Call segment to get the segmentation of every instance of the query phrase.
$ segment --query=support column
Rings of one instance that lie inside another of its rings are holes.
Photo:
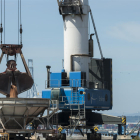
[[[120,124],[118,124],[118,135],[122,135],[122,125]]]
[[[47,119],[47,129],[49,129],[49,121],[48,116]],[[49,109],[47,109],[47,116],[49,115]]]
[[[124,125],[124,135],[126,135],[126,125]]]

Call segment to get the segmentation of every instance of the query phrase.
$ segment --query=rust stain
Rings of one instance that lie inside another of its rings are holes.
[[[18,94],[17,87],[15,85],[11,85],[10,94],[10,98],[18,98]]]

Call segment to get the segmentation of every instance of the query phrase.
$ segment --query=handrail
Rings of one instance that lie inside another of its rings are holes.
[[[73,1],[69,2],[71,1],[67,2],[62,1],[59,6],[63,6],[61,5],[66,6],[79,5],[80,5],[79,0],[74,0],[76,1]]]
[[[50,104],[50,108],[55,109],[59,108],[60,107],[70,105],[71,106],[76,105],[80,106],[81,105],[85,105],[84,97],[80,96],[76,96],[74,97],[78,97],[78,100],[74,101],[73,98],[74,96],[61,96],[60,95],[59,100],[51,100]]]
[[[96,86],[96,82],[98,85],[99,82],[101,82],[96,80],[92,81],[84,79],[69,79],[67,82],[68,83],[64,83],[64,81],[66,81],[66,79],[62,79],[58,80],[59,79],[52,79],[54,80],[49,80],[50,86],[51,88],[56,87],[66,87],[64,86],[73,87],[87,87],[87,86],[90,82],[94,83],[94,87],[98,89],[99,88],[97,84]],[[104,81],[105,86],[107,89],[108,85],[108,82]],[[47,90],[47,80],[45,80],[45,87]]]
[[[82,5],[80,1],[81,0],[70,1],[66,2],[65,0],[65,2],[62,0],[61,1],[57,0],[58,1],[58,5],[61,6],[67,6],[80,5],[78,6]]]

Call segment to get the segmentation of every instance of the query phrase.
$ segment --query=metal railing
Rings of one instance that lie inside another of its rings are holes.
[[[68,80],[64,79],[59,80],[57,79],[52,79],[54,80],[49,80],[49,83],[50,87],[54,88],[57,87],[67,87],[65,86],[74,87],[90,87],[98,89],[103,89],[101,86],[101,82],[95,80],[93,81],[88,80],[84,79],[72,79]],[[108,82],[104,81],[104,89],[107,89],[108,87]],[[45,84],[45,88],[47,88],[47,82],[48,82],[46,79]]]
[[[78,99],[74,101],[73,98],[73,96],[61,96],[60,95],[59,100],[51,100],[50,103],[50,107],[51,109],[64,108],[65,106],[69,106],[69,108],[72,108],[72,106],[77,106],[77,107],[81,105],[81,106],[85,104],[85,102],[84,97],[80,96],[76,96],[77,98]]]
[[[80,0],[56,0],[58,1],[58,5],[61,6],[69,6],[82,5]]]
[[[49,104],[50,104],[50,105],[49,109],[54,110],[59,108],[59,100],[51,100]]]
[[[60,80],[56,79],[52,79],[54,80],[49,80],[49,83],[50,87],[60,87],[64,86],[79,87],[86,87],[87,83],[86,79],[73,79],[69,80],[63,79]],[[47,79],[45,82],[45,88],[47,88]]]
[[[59,99],[59,104],[72,105],[78,104],[83,105],[84,103],[84,97],[82,96],[61,96],[59,97],[60,101]],[[73,97],[77,97],[77,100],[75,101],[74,102]]]

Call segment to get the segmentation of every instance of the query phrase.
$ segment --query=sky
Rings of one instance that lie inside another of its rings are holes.
[[[140,0],[89,0],[89,3],[92,10],[97,30],[103,53],[104,57],[113,59],[113,109],[109,111],[105,111],[102,113],[113,115],[125,115],[140,112],[139,104],[140,98],[140,89],[139,91],[140,83],[140,54],[140,35],[139,37],[140,29],[140,20],[139,16],[140,12]],[[22,0],[22,14],[23,36],[23,53],[26,60],[33,59],[34,71],[34,80],[37,85],[40,92],[45,88],[45,81],[47,78],[47,74],[46,65],[51,65],[51,72],[60,72],[62,68],[62,60],[64,56],[63,51],[63,21],[61,15],[59,15],[57,0]],[[11,43],[18,44],[18,0],[6,0],[6,10],[5,17],[6,21],[5,28],[5,43]],[[94,49],[95,58],[100,58],[100,54],[95,36],[94,38],[95,51]],[[17,61],[17,67],[21,72],[25,72],[20,56],[18,56]],[[0,72],[5,71],[6,67],[6,58],[4,57],[2,62],[0,66]],[[94,33],[94,31],[90,18],[90,33]],[[22,93],[19,97],[26,97],[26,93]]]

